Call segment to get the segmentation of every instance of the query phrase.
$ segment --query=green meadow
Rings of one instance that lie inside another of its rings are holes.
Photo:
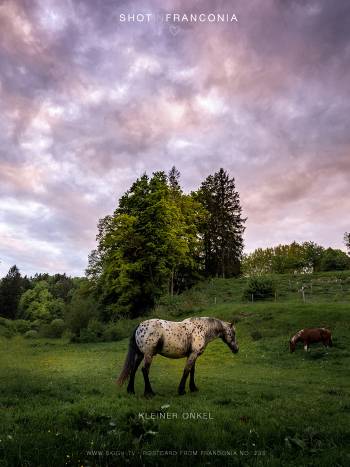
[[[115,379],[121,369],[128,346],[128,337],[116,342],[83,344],[71,343],[66,339],[25,339],[21,336],[1,337],[0,390],[1,417],[0,448],[0,464],[4,466],[65,466],[174,465],[345,466],[350,464],[350,275],[345,273],[298,277],[276,277],[278,292],[274,300],[262,302],[243,302],[241,298],[245,279],[215,280],[201,284],[179,297],[163,300],[153,315],[179,320],[191,315],[212,316],[227,320],[235,320],[240,352],[234,356],[221,340],[211,342],[196,364],[196,382],[200,392],[177,396],[177,388],[185,361],[155,357],[149,376],[157,396],[150,400],[143,398],[143,379],[140,370],[136,378],[136,396],[127,396],[125,387],[117,388]],[[334,347],[327,349],[315,344],[307,354],[300,345],[294,354],[289,353],[288,340],[297,330],[310,326],[325,326],[332,330]],[[301,283],[306,287],[305,303],[299,291]]]

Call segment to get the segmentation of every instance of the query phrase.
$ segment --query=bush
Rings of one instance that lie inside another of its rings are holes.
[[[110,323],[106,325],[103,334],[103,340],[106,341],[117,341],[121,340],[130,336],[132,331],[130,325],[128,321],[120,321],[116,322]],[[132,322],[132,326],[134,327],[134,325]]]
[[[50,331],[53,337],[59,338],[62,337],[63,333],[65,330],[66,326],[63,320],[58,318],[59,319],[54,319],[50,324]]]
[[[15,327],[12,320],[1,317],[0,318],[0,336],[7,337],[5,338],[10,338],[14,336],[16,332]]]
[[[39,337],[39,335],[37,331],[35,330],[30,330],[28,331],[24,334],[25,339],[26,338],[35,338]]]
[[[79,338],[83,329],[87,329],[89,322],[97,317],[97,307],[96,302],[92,299],[87,297],[83,297],[76,295],[72,300],[67,309],[66,316],[66,320],[68,328],[76,338]]]
[[[94,333],[97,338],[97,339],[102,340],[102,338],[104,331],[104,327],[103,323],[102,323],[96,319],[91,319],[93,320],[90,320],[87,328],[90,332]]]
[[[87,328],[83,328],[80,332],[80,335],[78,336],[73,335],[71,342],[85,343],[96,342],[100,341],[100,339],[93,330]]]
[[[261,277],[256,277],[250,279],[246,287],[243,292],[243,299],[250,300],[261,300],[266,299],[273,298],[275,293],[275,287],[274,283],[271,278]]]
[[[43,324],[40,328],[40,333],[43,337],[56,338],[61,338],[64,331],[66,327],[64,321],[58,318],[53,320],[50,324]]]
[[[0,336],[4,337],[9,338],[13,337],[15,334],[14,330],[11,328],[6,326],[0,325]]]
[[[81,329],[79,335],[75,334],[71,334],[69,337],[71,342],[80,343],[97,342],[118,341],[122,339],[130,337],[136,325],[141,320],[119,320],[116,322],[112,322],[105,324],[95,319],[92,319],[86,328]]]
[[[30,327],[30,322],[25,320],[20,319],[18,320],[13,321],[13,326],[16,332],[22,334],[30,330],[31,326]]]
[[[71,342],[82,343],[95,342],[99,342],[104,340],[103,335],[104,335],[105,327],[101,322],[95,319],[91,319],[88,324],[87,328],[81,328],[78,335],[75,333],[72,334],[70,340]]]
[[[9,320],[5,318],[0,316],[0,326],[8,327],[10,320]]]
[[[350,269],[350,259],[348,255],[344,252],[336,249],[328,248],[323,254],[321,258],[320,267],[319,266],[320,271],[328,271],[343,270]]]
[[[33,331],[34,330],[38,331],[42,325],[42,321],[38,319],[36,320],[35,320],[31,322],[30,323],[30,327]]]

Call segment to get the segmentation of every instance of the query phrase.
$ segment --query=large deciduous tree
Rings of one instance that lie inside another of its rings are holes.
[[[98,248],[90,254],[87,275],[95,281],[97,294],[100,299],[106,320],[120,315],[138,316],[153,307],[158,297],[167,290],[171,293],[181,284],[181,273],[195,271],[198,267],[196,255],[200,249],[200,237],[197,231],[197,226],[203,209],[199,203],[190,197],[182,194],[178,181],[178,174],[175,168],[168,178],[164,172],[156,172],[150,179],[146,174],[139,178],[119,200],[119,205],[113,214],[102,219],[99,224]]]

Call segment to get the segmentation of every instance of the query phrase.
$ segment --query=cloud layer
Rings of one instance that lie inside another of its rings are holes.
[[[118,198],[143,171],[168,170],[175,164],[182,174],[182,184],[186,190],[195,189],[205,177],[222,166],[235,177],[245,214],[248,218],[245,240],[247,251],[283,242],[313,240],[325,246],[342,247],[342,234],[349,229],[350,134],[349,129],[350,5],[347,0],[332,2],[325,0],[272,0],[243,2],[166,0],[141,1],[5,0],[0,2],[0,235],[0,276],[15,262],[25,274],[46,271],[83,274],[88,253],[94,247],[97,220],[115,208]],[[235,13],[239,22],[120,22],[120,13],[166,14]]]

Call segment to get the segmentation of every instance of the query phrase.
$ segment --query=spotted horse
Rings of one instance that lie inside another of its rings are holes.
[[[129,379],[127,390],[129,394],[134,394],[134,381],[136,372],[143,359],[142,371],[144,379],[144,396],[149,397],[154,395],[149,378],[149,372],[153,357],[157,354],[170,358],[179,358],[188,357],[178,389],[180,395],[185,394],[185,385],[189,374],[190,376],[189,388],[191,392],[197,391],[194,378],[196,360],[204,351],[208,343],[217,338],[221,338],[228,346],[233,353],[237,353],[239,349],[236,340],[236,331],[232,323],[209,317],[196,317],[186,319],[180,322],[176,322],[159,319],[152,319],[141,322],[136,328],[131,336],[128,351],[122,371],[117,380],[117,384],[121,385]]]
[[[299,342],[302,342],[304,346],[304,350],[308,352],[309,344],[314,343],[322,342],[324,346],[328,347],[328,346],[332,347],[332,340],[331,331],[325,328],[307,328],[299,331],[291,338],[289,343],[290,347],[290,352],[294,352],[296,348],[296,344]]]

